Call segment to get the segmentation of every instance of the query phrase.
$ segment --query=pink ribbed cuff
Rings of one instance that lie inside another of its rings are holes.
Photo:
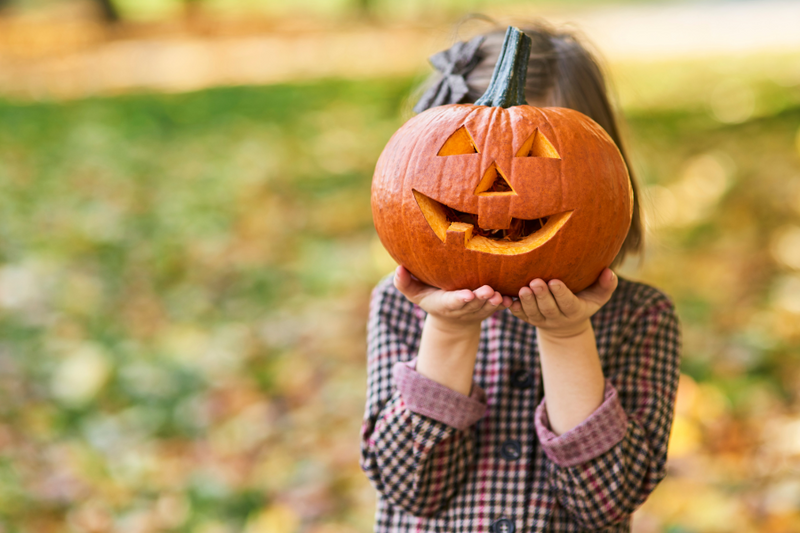
[[[537,435],[545,453],[555,463],[564,467],[571,467],[593,459],[606,452],[623,439],[627,430],[628,417],[621,405],[616,389],[606,379],[603,403],[579,425],[558,436],[551,431],[544,398],[537,408],[534,417]]]
[[[485,391],[473,383],[470,396],[466,396],[420,374],[415,370],[416,358],[406,362],[397,362],[393,367],[393,373],[394,381],[407,407],[411,411],[431,418],[461,430],[465,430],[482,418],[486,412],[487,404]]]

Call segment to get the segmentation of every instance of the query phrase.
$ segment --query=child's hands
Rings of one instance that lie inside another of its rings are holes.
[[[502,295],[487,285],[482,286],[474,291],[468,289],[453,291],[445,291],[423,283],[412,277],[409,271],[403,266],[399,266],[396,270],[394,280],[394,286],[412,302],[418,305],[431,316],[435,317],[440,325],[462,326],[478,324],[502,307],[509,307],[512,301],[510,297]]]
[[[519,301],[514,301],[510,308],[511,313],[518,318],[535,326],[544,334],[554,337],[571,337],[581,333],[591,326],[589,318],[601,308],[610,298],[618,283],[618,277],[607,267],[592,286],[574,295],[560,280],[551,280],[548,284],[540,279],[533,280],[529,286],[519,289]]]

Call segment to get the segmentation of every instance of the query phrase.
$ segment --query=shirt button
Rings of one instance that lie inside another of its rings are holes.
[[[515,461],[521,458],[521,446],[519,441],[510,439],[502,443],[500,450],[500,454],[502,458],[508,461]]]
[[[512,387],[520,389],[527,389],[532,387],[533,383],[533,377],[531,373],[525,370],[518,370],[511,373],[511,383]]]
[[[493,533],[514,533],[515,529],[515,524],[510,520],[506,518],[501,518],[493,523],[491,527]]]

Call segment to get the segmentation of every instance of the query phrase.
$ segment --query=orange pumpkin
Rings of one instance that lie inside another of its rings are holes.
[[[372,212],[377,233],[390,255],[421,281],[446,290],[475,289],[485,284],[504,294],[513,296],[533,279],[561,279],[574,293],[588,287],[618,254],[630,226],[634,196],[624,161],[610,136],[590,118],[572,109],[529,107],[524,99],[524,81],[531,40],[516,28],[510,28],[488,92],[475,104],[455,104],[431,108],[410,119],[393,135],[377,162],[372,185]]]

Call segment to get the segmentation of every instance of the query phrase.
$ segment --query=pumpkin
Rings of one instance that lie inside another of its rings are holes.
[[[446,290],[473,289],[486,284],[505,295],[517,296],[519,289],[537,278],[561,280],[575,293],[592,284],[619,252],[630,226],[633,207],[633,193],[626,165],[612,138],[594,121],[576,110],[555,107],[537,108],[526,104],[524,89],[531,39],[516,28],[509,28],[487,93],[474,104],[453,104],[431,108],[410,119],[393,135],[377,161],[372,184],[371,205],[376,232],[389,254],[421,281]]]

